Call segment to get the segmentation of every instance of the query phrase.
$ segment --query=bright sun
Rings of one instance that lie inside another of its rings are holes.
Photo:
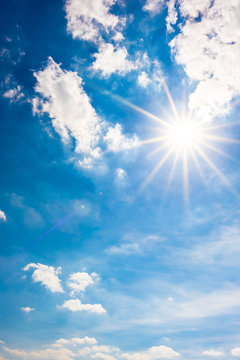
[[[183,150],[191,148],[200,143],[203,136],[201,127],[199,125],[198,127],[196,123],[183,119],[185,120],[181,120],[177,123],[172,125],[166,132],[166,140],[170,141],[169,142],[169,145],[176,146],[178,150]]]
[[[168,187],[172,179],[176,168],[176,164],[181,161],[182,165],[184,192],[184,198],[188,203],[189,183],[189,160],[192,159],[201,178],[204,180],[204,174],[201,165],[201,161],[205,162],[225,184],[233,190],[230,183],[210,158],[211,154],[210,152],[214,152],[222,156],[232,159],[229,155],[224,152],[215,145],[217,143],[240,143],[235,139],[227,138],[217,134],[220,128],[227,126],[227,125],[214,126],[209,123],[197,120],[193,117],[191,111],[185,116],[181,117],[177,110],[169,89],[163,79],[163,85],[172,109],[173,116],[168,116],[168,119],[163,119],[137,106],[118,96],[111,94],[116,100],[144,115],[158,123],[158,128],[157,132],[159,136],[141,141],[140,145],[155,143],[159,145],[151,154],[159,152],[159,160],[140,187],[140,193],[147,186],[167,161],[171,162],[171,168],[168,183]]]

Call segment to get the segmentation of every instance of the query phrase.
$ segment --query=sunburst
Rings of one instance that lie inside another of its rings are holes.
[[[216,175],[233,191],[235,191],[228,180],[220,170],[214,163],[209,154],[209,150],[219,155],[233,160],[233,158],[222,150],[217,144],[224,143],[240,143],[238,140],[216,134],[221,127],[232,126],[227,124],[215,126],[208,122],[201,121],[193,117],[192,111],[189,111],[187,115],[183,116],[178,112],[170,92],[164,80],[163,85],[171,107],[172,112],[172,116],[168,116],[167,120],[159,117],[141,108],[118,96],[111,94],[116,100],[151,119],[158,123],[158,136],[141,141],[139,145],[151,144],[155,143],[158,145],[153,153],[160,152],[159,160],[152,170],[141,185],[139,191],[142,192],[145,188],[153,179],[167,161],[172,161],[168,182],[168,187],[173,178],[177,163],[181,160],[182,166],[184,193],[185,200],[188,201],[189,189],[189,163],[190,157],[193,161],[201,178],[205,178],[201,165],[203,160],[207,164]]]

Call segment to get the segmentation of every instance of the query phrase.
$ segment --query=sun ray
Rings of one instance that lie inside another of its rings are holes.
[[[191,146],[190,148],[190,152],[193,158],[195,164],[197,168],[201,178],[204,184],[206,185],[206,181],[202,170],[200,166],[199,162],[194,151],[193,150]]]
[[[166,192],[168,192],[170,184],[171,184],[175,170],[177,162],[179,157],[180,152],[181,151],[177,150],[173,161],[169,177],[167,187]]]
[[[213,151],[223,156],[224,157],[233,161],[237,161],[238,160],[228,154],[212,145],[207,143],[204,141],[203,141],[198,142],[203,145]]]
[[[165,80],[163,79],[162,83],[170,104],[177,121],[181,120],[179,119],[179,115],[178,113],[174,102],[172,96],[168,87]]]
[[[175,147],[176,146],[172,146],[166,154],[165,152],[165,154],[154,168],[151,173],[150,173],[146,179],[142,184],[139,189],[139,193],[141,193],[153,178],[156,174],[161,168],[167,160],[173,151],[174,151]]]
[[[183,154],[183,177],[184,195],[184,200],[186,205],[189,206],[189,189],[188,172],[188,167],[187,152],[185,147]]]
[[[232,189],[232,187],[229,181],[228,180],[222,173],[214,164],[206,155],[197,145],[196,148],[196,149],[198,152],[202,157],[214,171],[221,179],[226,185]]]

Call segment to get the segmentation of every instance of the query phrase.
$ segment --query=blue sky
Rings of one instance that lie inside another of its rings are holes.
[[[240,139],[239,110],[240,79],[238,70],[240,55],[239,0],[206,0],[199,2],[192,0],[74,0],[58,1],[2,0],[0,19],[1,36],[0,131],[1,148],[0,207],[0,238],[1,242],[0,269],[0,360],[28,359],[55,360],[96,360],[233,359],[240,357],[240,299],[239,262],[240,249],[239,192],[239,143]]]

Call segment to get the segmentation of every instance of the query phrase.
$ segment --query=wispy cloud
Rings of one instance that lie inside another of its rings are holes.
[[[0,211],[0,220],[4,220],[2,221],[6,222],[7,218],[5,213],[1,210]]]

